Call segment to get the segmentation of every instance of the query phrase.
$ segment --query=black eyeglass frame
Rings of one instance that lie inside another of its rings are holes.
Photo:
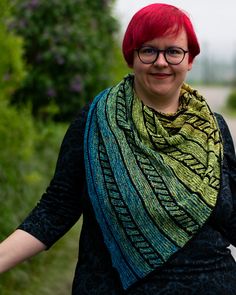
[[[154,64],[158,58],[160,53],[163,53],[165,59],[168,64],[173,65],[179,65],[184,59],[186,55],[189,51],[188,50],[184,50],[183,48],[175,46],[166,48],[167,49],[162,49],[162,50],[155,47],[149,46],[141,46],[140,48],[136,48],[135,51],[137,51],[138,55],[138,56],[140,60],[143,64]],[[169,62],[167,58],[166,57],[167,51],[171,49],[177,49],[182,51],[183,52],[183,56],[181,61],[177,63],[175,63]],[[153,49],[156,53],[156,58],[151,62],[145,62],[141,59],[140,54],[140,50],[144,48],[149,48]]]

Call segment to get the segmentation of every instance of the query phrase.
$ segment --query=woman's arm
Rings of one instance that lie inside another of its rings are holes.
[[[60,151],[57,163],[55,174],[46,192],[36,206],[15,232],[14,232],[0,244],[0,273],[4,272],[25,260],[50,247],[63,235],[70,229],[80,216],[82,211],[82,196],[84,188],[83,149],[83,136],[88,107],[83,109],[76,119],[71,124],[64,138]]]
[[[6,271],[20,263],[37,254],[46,249],[46,245],[45,245],[40,241],[28,233],[22,230],[18,229],[14,232],[0,244],[0,274]]]

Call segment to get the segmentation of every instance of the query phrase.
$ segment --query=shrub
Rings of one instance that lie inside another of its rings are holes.
[[[236,89],[233,89],[229,95],[227,99],[227,106],[230,110],[234,110],[235,112],[236,108]]]
[[[117,62],[113,59],[114,33],[119,29],[116,20],[112,17],[111,10],[111,4],[115,1],[111,0],[63,0],[15,0],[15,20],[12,26],[17,33],[25,39],[25,58],[28,68],[28,75],[24,81],[23,85],[14,96],[13,103],[20,103],[31,102],[34,114],[43,117],[52,112],[53,116],[57,115],[57,119],[64,120],[70,119],[86,101],[91,100],[96,93],[111,84],[112,76],[109,75],[113,62]]]
[[[0,193],[0,230],[0,241],[14,230],[30,211],[37,202],[48,184],[53,173],[60,143],[66,127],[65,125],[52,123],[46,125],[35,123],[29,111],[23,109],[19,112],[12,107],[9,107],[5,101],[0,101]],[[8,272],[1,275],[0,284],[0,294],[5,295],[42,295],[40,294],[49,295],[53,294],[64,295],[70,293],[68,286],[71,282],[76,261],[78,237],[79,228],[77,227],[68,234],[60,241],[55,246],[53,250],[43,253],[27,262],[20,265]]]
[[[22,216],[21,215],[23,206],[27,211],[27,202],[22,202],[22,198],[25,197],[23,191],[27,188],[28,192],[30,188],[32,190],[36,188],[26,186],[25,177],[30,172],[32,163],[31,160],[33,155],[34,145],[34,138],[35,132],[33,122],[28,112],[23,110],[19,114],[15,109],[8,106],[6,102],[0,101],[0,143],[1,147],[0,160],[0,185],[1,189],[0,200],[1,205],[0,210],[0,225],[1,231],[0,238],[9,232],[12,224],[17,224]],[[18,211],[14,213],[14,207],[18,209]],[[26,190],[25,195],[27,195]]]
[[[7,22],[10,17],[11,10],[10,8],[9,1],[5,0],[1,0],[0,3],[0,53],[0,87],[1,91],[0,94],[0,100],[10,100],[10,96],[16,89],[20,84],[25,75],[25,65],[22,58],[23,54],[23,44],[22,39],[11,32],[8,31],[7,26]]]

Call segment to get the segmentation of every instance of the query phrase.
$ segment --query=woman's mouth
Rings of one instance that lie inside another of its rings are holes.
[[[170,77],[171,75],[172,74],[164,73],[153,73],[150,75],[157,79],[165,79]]]

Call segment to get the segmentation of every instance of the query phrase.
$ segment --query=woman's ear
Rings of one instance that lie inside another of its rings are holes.
[[[188,71],[190,71],[192,69],[193,61],[192,59],[192,61],[188,63]]]

